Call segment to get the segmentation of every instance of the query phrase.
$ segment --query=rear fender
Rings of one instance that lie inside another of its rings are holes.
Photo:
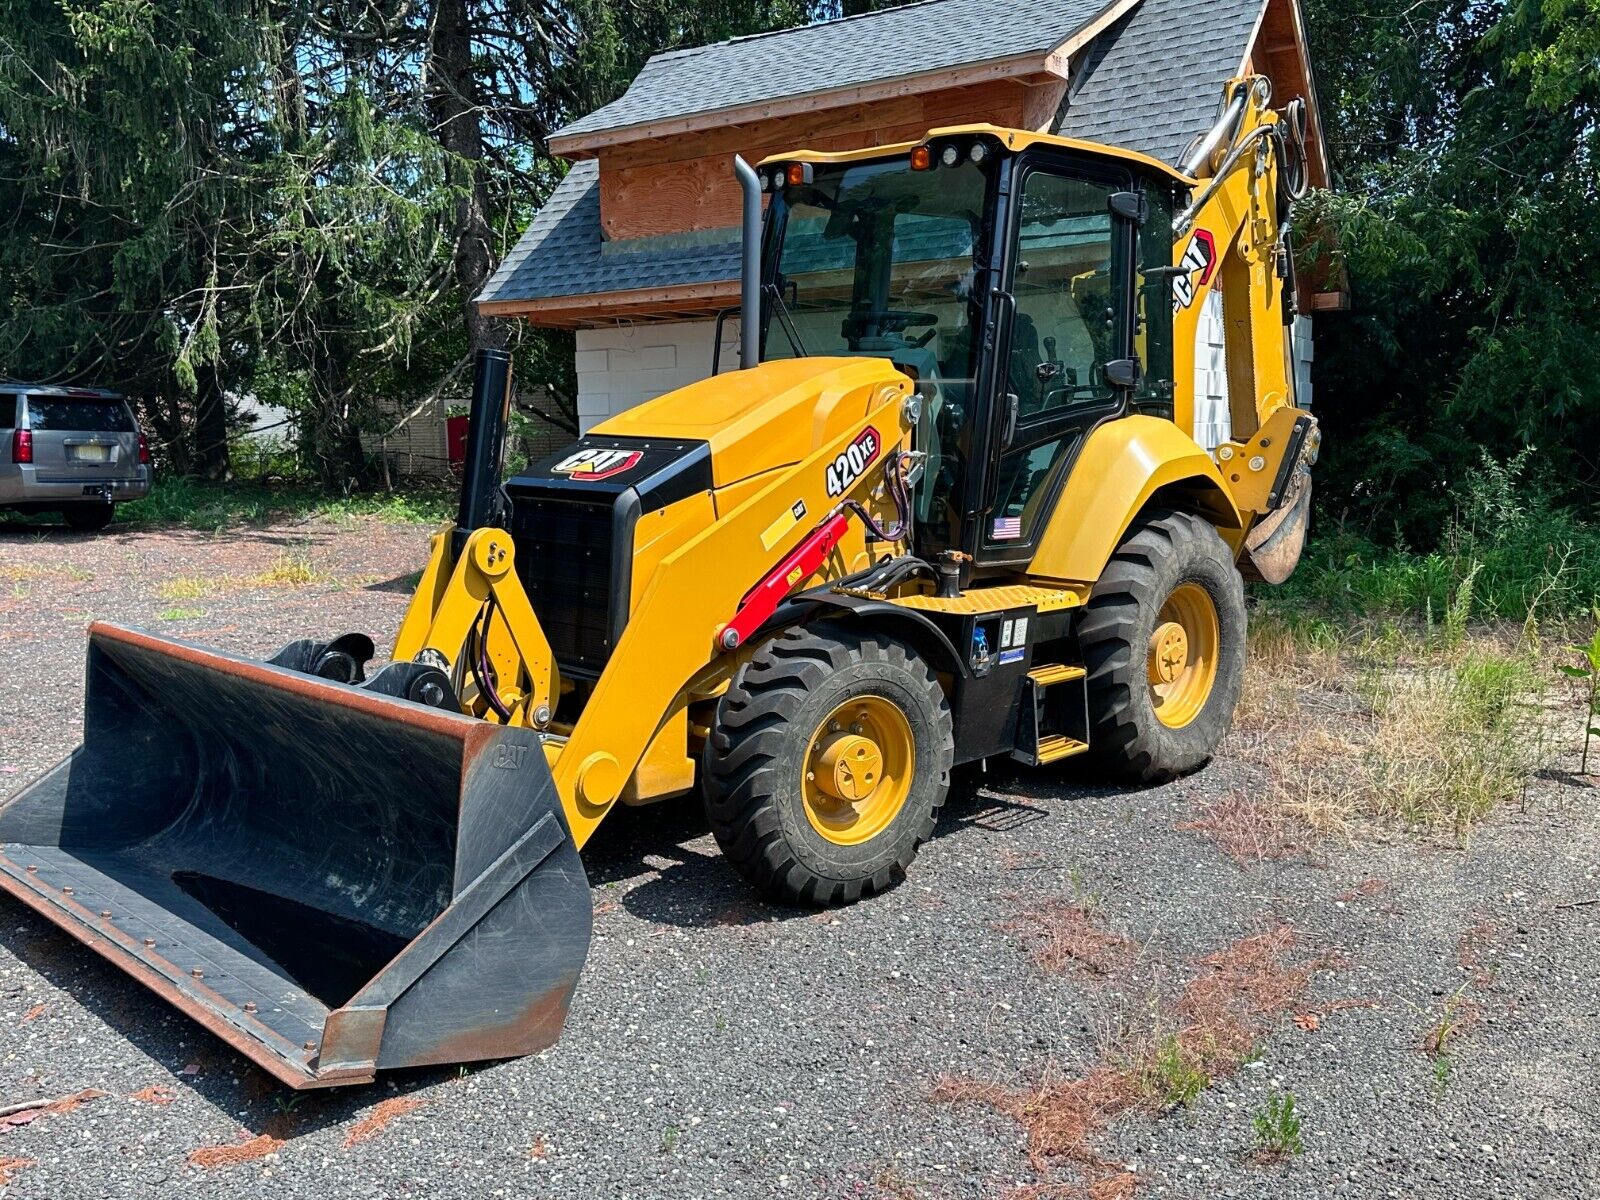
[[[1085,441],[1028,570],[1033,577],[1082,582],[1096,581],[1139,514],[1155,502],[1194,512],[1212,522],[1235,549],[1246,524],[1211,456],[1171,421],[1144,415],[1134,415],[1098,426]]]

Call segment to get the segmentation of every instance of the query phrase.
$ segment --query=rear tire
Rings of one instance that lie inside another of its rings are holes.
[[[64,510],[63,515],[68,526],[77,531],[97,531],[103,529],[112,521],[115,507],[111,504],[90,503],[70,507]]]
[[[707,740],[702,774],[708,820],[724,855],[749,882],[778,902],[821,907],[848,904],[897,884],[934,827],[949,786],[953,749],[951,710],[932,670],[911,647],[870,630],[822,624],[789,631],[764,644],[739,670],[718,705],[711,735]]]
[[[1211,524],[1186,512],[1156,512],[1136,522],[1095,586],[1077,633],[1086,668],[1090,717],[1090,760],[1113,779],[1147,784],[1164,782],[1205,764],[1229,729],[1242,687],[1246,647],[1246,615],[1243,583],[1231,552]]]

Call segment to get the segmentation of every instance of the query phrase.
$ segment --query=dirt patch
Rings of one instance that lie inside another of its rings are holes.
[[[1486,989],[1493,984],[1498,965],[1490,957],[1498,946],[1499,936],[1494,924],[1481,920],[1463,932],[1458,939],[1458,962],[1475,988]]]
[[[1018,935],[1041,970],[1052,974],[1074,969],[1088,975],[1103,978],[1123,969],[1136,959],[1140,948],[1130,939],[1100,928],[1095,911],[1085,904],[1056,899],[1022,911],[1013,919],[998,926],[1002,931]]]
[[[1195,818],[1176,824],[1176,830],[1201,833],[1210,838],[1240,866],[1283,858],[1300,849],[1290,836],[1290,823],[1281,807],[1238,796],[1229,796],[1205,804]]]
[[[1364,899],[1373,899],[1387,892],[1390,887],[1389,883],[1385,880],[1377,878],[1369,878],[1349,889],[1336,895],[1334,899],[1336,903],[1351,903]]]
[[[1102,1065],[1080,1079],[1046,1079],[1034,1087],[1014,1088],[977,1080],[949,1078],[939,1081],[933,1092],[934,1102],[950,1104],[984,1104],[1012,1118],[1025,1130],[1030,1164],[1042,1176],[1053,1170],[1052,1160],[1068,1160],[1079,1166],[1087,1186],[1123,1171],[1103,1158],[1095,1147],[1095,1142],[1109,1120],[1135,1106],[1141,1097],[1137,1081],[1126,1071]]]
[[[1227,948],[1197,960],[1203,971],[1186,986],[1172,1011],[1182,1024],[1175,1035],[1180,1045],[1197,1057],[1211,1080],[1233,1072],[1247,1059],[1261,1034],[1299,999],[1317,968],[1316,962],[1291,967],[1286,960],[1298,941],[1294,929],[1285,925],[1268,932],[1243,939]]]
[[[367,1116],[350,1128],[342,1143],[342,1148],[349,1149],[376,1136],[397,1119],[424,1106],[425,1102],[417,1097],[392,1097],[376,1105]]]
[[[1123,1166],[1105,1159],[1096,1147],[1100,1135],[1112,1119],[1131,1112],[1153,1113],[1188,1101],[1209,1083],[1237,1072],[1266,1033],[1298,1003],[1324,958],[1293,960],[1299,941],[1293,928],[1283,924],[1192,961],[1197,971],[1173,1003],[1163,1006],[1155,1021],[1082,1077],[1059,1079],[1048,1073],[1037,1085],[1015,1088],[987,1081],[946,1077],[936,1084],[932,1098],[938,1103],[986,1105],[1014,1119],[1025,1130],[1030,1166],[1043,1177],[1031,1197],[1071,1196],[1105,1200],[1132,1195],[1138,1179]],[[1082,1177],[1079,1183],[1051,1179],[1057,1162],[1071,1163]]]
[[[36,1160],[14,1157],[0,1158],[0,1187],[10,1186],[16,1172],[37,1165]]]
[[[109,1093],[101,1089],[89,1088],[52,1102],[43,1109],[43,1113],[62,1115],[73,1112],[84,1103],[107,1097]]]
[[[293,1121],[291,1114],[278,1114],[268,1121],[262,1132],[252,1137],[242,1130],[234,1143],[200,1147],[190,1151],[186,1157],[189,1166],[208,1170],[240,1165],[260,1160],[278,1152],[287,1141],[292,1131]]]

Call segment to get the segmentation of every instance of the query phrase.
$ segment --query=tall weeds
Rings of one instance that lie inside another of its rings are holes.
[[[1539,654],[1535,625],[1514,634],[1490,632],[1469,622],[1478,572],[1471,567],[1439,610],[1442,619],[1407,625],[1336,624],[1268,612],[1258,614],[1252,633],[1252,662],[1240,711],[1239,746],[1268,771],[1278,805],[1323,831],[1344,831],[1362,821],[1399,824],[1412,829],[1448,831],[1465,841],[1473,825],[1504,801],[1520,798],[1527,780],[1549,755],[1551,740],[1541,703],[1551,678]]]

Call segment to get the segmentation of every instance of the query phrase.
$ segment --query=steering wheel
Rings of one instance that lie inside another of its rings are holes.
[[[871,324],[880,326],[880,333],[899,333],[913,326],[937,325],[938,317],[934,314],[925,312],[905,310],[868,310],[850,314],[851,324],[858,328]]]

